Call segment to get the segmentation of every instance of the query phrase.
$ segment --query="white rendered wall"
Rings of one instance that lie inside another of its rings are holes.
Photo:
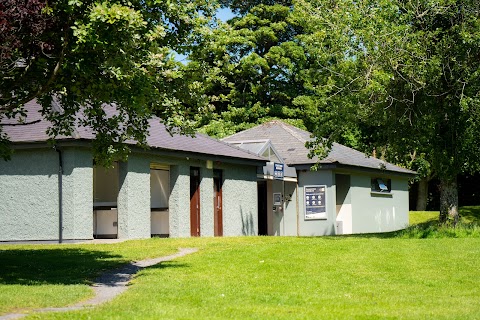
[[[409,203],[408,198],[408,180],[399,178],[392,177],[391,184],[391,193],[385,194],[371,193],[371,179],[378,176],[362,175],[351,175],[352,218],[352,233],[365,233],[386,232],[393,231],[405,228],[408,224],[408,207]]]
[[[299,226],[299,236],[314,236],[333,235],[335,234],[336,220],[336,195],[334,181],[334,173],[329,170],[321,170],[319,171],[298,171],[298,190]],[[325,195],[327,219],[315,220],[305,220],[304,187],[307,185],[326,185],[327,189]]]

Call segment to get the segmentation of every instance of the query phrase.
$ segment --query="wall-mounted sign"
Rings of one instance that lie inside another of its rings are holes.
[[[280,193],[273,193],[273,205],[276,206],[280,206],[282,203],[282,194]]]
[[[278,163],[274,163],[274,178],[282,180],[284,177],[284,164]]]
[[[327,219],[326,204],[326,185],[317,185],[313,186],[305,186],[304,189],[305,199],[304,197],[305,213],[305,220]]]

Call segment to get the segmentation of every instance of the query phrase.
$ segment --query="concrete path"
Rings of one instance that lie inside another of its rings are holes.
[[[93,298],[83,301],[71,306],[55,308],[46,308],[29,310],[28,313],[11,313],[0,316],[0,320],[13,319],[18,319],[32,313],[39,312],[60,312],[84,309],[93,307],[111,300],[128,289],[127,285],[130,281],[133,275],[143,268],[155,265],[159,263],[172,260],[199,251],[195,248],[182,248],[178,253],[168,256],[132,262],[118,269],[106,272],[98,278],[92,286],[95,294]]]

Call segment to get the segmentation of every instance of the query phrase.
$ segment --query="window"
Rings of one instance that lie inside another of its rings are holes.
[[[371,181],[371,191],[374,192],[378,192],[387,193],[391,192],[391,179],[376,178],[372,178]]]

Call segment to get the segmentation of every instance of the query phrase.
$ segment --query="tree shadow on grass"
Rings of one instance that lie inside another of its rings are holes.
[[[480,206],[465,206],[460,208],[460,214],[462,218],[463,218],[469,222],[473,223],[480,224]]]
[[[73,248],[63,248],[59,249],[40,249],[36,250],[20,249],[16,249],[0,250],[0,284],[42,285],[45,284],[63,284],[67,285],[76,284],[88,284],[104,271],[117,268],[128,262],[119,255],[104,251],[95,251]]]
[[[149,266],[140,268],[142,270],[151,271],[167,269],[174,269],[187,268],[191,267],[191,265],[186,263],[177,262],[172,260],[173,261],[163,261],[154,265]],[[138,275],[141,276],[141,274]]]

